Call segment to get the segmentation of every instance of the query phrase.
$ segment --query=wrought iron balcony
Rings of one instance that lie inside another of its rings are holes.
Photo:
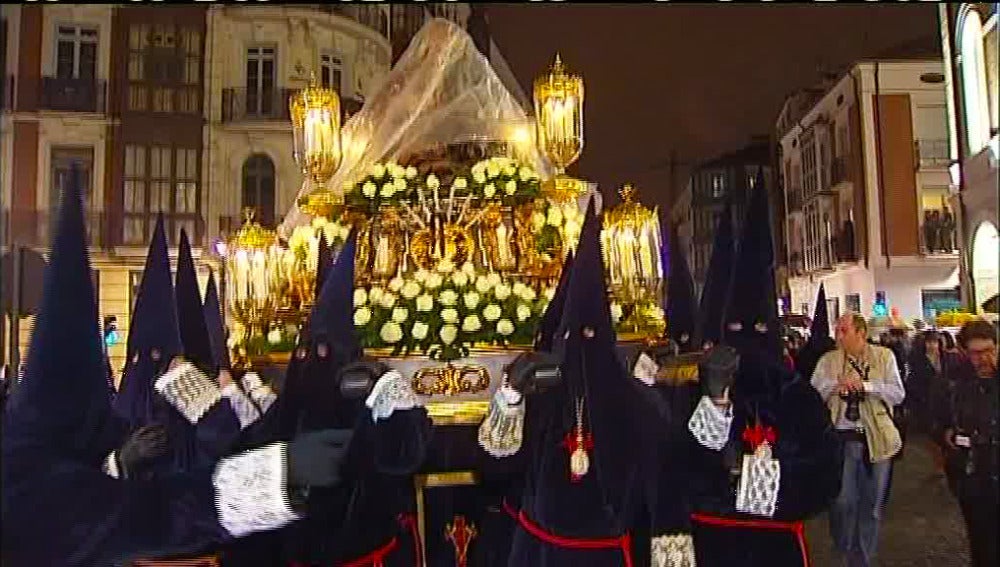
[[[266,90],[261,90],[242,88],[225,88],[222,93],[222,122],[260,121],[290,121],[289,104],[290,97],[297,91],[295,89],[277,88]]]
[[[9,230],[10,242],[34,248],[49,248],[51,241],[52,232],[58,219],[57,210],[44,210],[15,208],[3,210],[3,225]],[[105,237],[106,213],[85,211],[85,222],[88,246],[99,248],[104,247],[107,241]]]
[[[105,113],[106,109],[106,81],[90,78],[72,78],[42,77],[41,82],[39,108],[45,110],[72,112]]]
[[[148,246],[157,218],[157,213],[131,213],[125,212],[122,217],[120,237],[115,244],[125,246]],[[174,247],[179,244],[180,229],[184,228],[188,234],[190,242],[193,247],[203,246],[204,234],[204,221],[199,213],[171,213],[164,215],[165,230],[169,244]]]

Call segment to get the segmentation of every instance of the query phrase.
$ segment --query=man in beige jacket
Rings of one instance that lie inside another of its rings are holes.
[[[833,421],[844,442],[844,454],[841,491],[830,510],[830,528],[839,564],[849,567],[867,567],[874,564],[878,538],[879,522],[884,508],[891,468],[891,459],[902,447],[900,435],[892,420],[892,408],[902,403],[905,393],[895,357],[890,349],[867,343],[868,328],[864,317],[858,314],[848,314],[839,319],[836,326],[837,349],[821,357],[810,382],[827,404]]]

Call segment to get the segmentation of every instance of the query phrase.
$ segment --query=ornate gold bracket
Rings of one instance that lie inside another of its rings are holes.
[[[487,390],[490,385],[490,376],[488,370],[480,365],[465,365],[457,366],[449,364],[442,366],[423,368],[417,371],[412,380],[412,385],[416,394],[425,396],[440,395],[449,396],[466,393],[475,393]]]

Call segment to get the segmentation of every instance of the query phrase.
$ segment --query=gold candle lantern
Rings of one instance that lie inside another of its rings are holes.
[[[227,255],[228,295],[228,307],[242,332],[240,340],[243,352],[238,352],[238,358],[245,361],[247,353],[246,348],[254,337],[262,336],[274,314],[279,282],[275,280],[277,238],[275,233],[254,222],[254,209],[245,209],[245,223],[229,242],[227,248],[231,252]]]
[[[605,214],[602,233],[602,245],[612,292],[617,300],[624,303],[635,303],[653,301],[658,302],[659,292],[662,288],[663,273],[661,261],[661,240],[657,209],[650,210],[637,201],[637,190],[630,184],[625,184],[619,192],[623,202]]]
[[[341,113],[339,96],[334,90],[319,86],[314,74],[308,87],[292,97],[289,107],[293,128],[294,158],[308,179],[318,185],[328,180],[335,172],[341,163],[342,153],[340,130],[341,122]]]
[[[538,145],[555,167],[557,175],[543,187],[547,195],[557,201],[563,202],[578,198],[586,189],[585,183],[565,175],[565,170],[580,157],[584,145],[583,120],[584,87],[582,76],[568,74],[558,54],[548,74],[536,78],[534,85],[534,99]]]

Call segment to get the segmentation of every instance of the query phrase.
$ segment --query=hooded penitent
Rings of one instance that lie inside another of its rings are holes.
[[[331,249],[324,234],[321,233],[318,247],[317,260],[317,267],[315,285],[315,298],[318,299],[327,276],[332,268],[333,258]]]
[[[820,358],[827,352],[836,348],[836,343],[830,335],[829,318],[824,285],[821,284],[817,296],[815,309],[811,325],[809,338],[798,353],[796,361],[796,369],[805,379],[810,379]]]
[[[214,366],[229,369],[231,366],[225,326],[224,326],[220,302],[214,275],[210,274],[208,280],[203,307],[204,317],[212,349]]]
[[[215,367],[211,340],[204,315],[203,306],[189,240],[186,231],[182,229],[180,233],[175,292],[180,333],[184,351],[184,357],[210,375],[214,375]]]
[[[156,394],[152,383],[172,358],[182,353],[164,224],[162,213],[157,219],[130,323],[126,350],[127,361],[120,391],[114,402],[115,412],[135,427],[149,424],[157,420],[154,412],[160,406],[154,402]]]
[[[670,338],[684,351],[690,350],[693,346],[697,316],[694,287],[687,259],[680,245],[680,241],[676,230],[671,230],[669,242],[671,263],[668,278],[666,310],[666,318]]]
[[[718,217],[711,257],[699,304],[698,327],[698,335],[695,346],[700,346],[707,342],[718,344],[722,337],[725,302],[731,285],[733,265],[735,258],[735,248],[732,220],[732,201],[727,197],[723,210]]]
[[[551,351],[558,327],[562,319],[565,307],[569,277],[574,262],[572,251],[565,258],[555,292],[544,313],[536,334],[535,349],[542,351]]]

